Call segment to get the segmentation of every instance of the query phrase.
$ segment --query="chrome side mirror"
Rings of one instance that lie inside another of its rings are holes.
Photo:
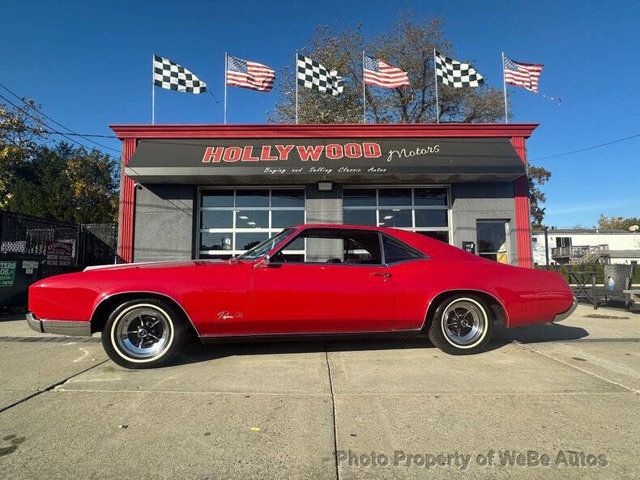
[[[258,259],[254,264],[254,268],[266,268],[269,266],[270,262],[270,256],[267,254]]]

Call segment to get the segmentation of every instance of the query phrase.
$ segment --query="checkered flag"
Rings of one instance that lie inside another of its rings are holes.
[[[297,79],[298,85],[325,93],[329,93],[334,96],[340,95],[344,89],[344,79],[337,75],[337,71],[333,70],[329,71],[324,66],[309,58],[298,54],[297,57]]]
[[[165,58],[155,55],[153,61],[153,79],[154,85],[166,89],[182,92],[197,94],[203,93],[207,91],[206,83],[200,80],[191,72],[185,68]]]
[[[483,84],[484,80],[482,76],[469,64],[460,62],[442,55],[434,50],[436,69],[436,75],[438,80],[444,84],[455,88],[470,87],[477,87]]]

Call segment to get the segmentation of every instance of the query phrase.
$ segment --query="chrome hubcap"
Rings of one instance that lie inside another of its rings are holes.
[[[170,331],[169,320],[163,312],[154,308],[145,306],[140,306],[127,311],[123,314],[118,323],[115,337],[119,348],[127,355],[139,359],[143,359],[153,357],[163,350],[167,345],[170,339]]]
[[[479,340],[482,336],[486,327],[486,319],[484,311],[474,302],[467,300],[460,300],[452,303],[447,307],[443,313],[443,331],[450,342],[462,346],[466,346],[471,345]]]

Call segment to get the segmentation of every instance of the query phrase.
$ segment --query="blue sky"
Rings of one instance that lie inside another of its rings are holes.
[[[500,53],[503,49],[512,59],[546,64],[539,87],[542,93],[563,98],[560,105],[518,88],[510,88],[514,121],[541,123],[528,145],[530,162],[548,167],[554,175],[544,189],[548,197],[547,224],[557,226],[594,225],[599,215],[640,216],[640,138],[583,153],[535,161],[541,157],[569,151],[640,133],[640,85],[640,2],[629,1],[434,1],[273,1],[103,2],[20,2],[0,0],[3,22],[0,34],[0,82],[18,93],[37,100],[47,114],[78,132],[110,134],[109,123],[150,123],[151,55],[155,52],[183,64],[208,83],[214,95],[189,95],[156,89],[156,123],[217,123],[222,121],[223,62],[224,51],[278,68],[291,63],[295,50],[306,46],[316,25],[350,26],[362,22],[366,36],[383,32],[404,7],[421,17],[440,16],[445,20],[445,35],[454,45],[457,57],[471,59],[490,85],[502,86]],[[234,88],[229,90],[228,123],[263,123],[275,100],[275,92],[265,94]],[[102,139],[101,143],[119,149],[118,140]]]

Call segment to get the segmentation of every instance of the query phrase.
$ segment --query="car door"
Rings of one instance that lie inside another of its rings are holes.
[[[354,233],[343,229],[304,229],[299,236],[305,238],[304,257],[288,253],[288,246],[275,254],[267,265],[258,263],[252,272],[251,321],[251,331],[253,335],[276,334],[346,333],[387,331],[392,329],[394,317],[394,301],[393,280],[387,267],[382,264],[379,252],[367,252],[365,248],[376,249],[374,240],[379,243],[378,232],[358,230]],[[351,253],[331,245],[332,241],[346,242],[351,235],[369,243],[365,247]],[[296,243],[301,244],[299,237]]]

